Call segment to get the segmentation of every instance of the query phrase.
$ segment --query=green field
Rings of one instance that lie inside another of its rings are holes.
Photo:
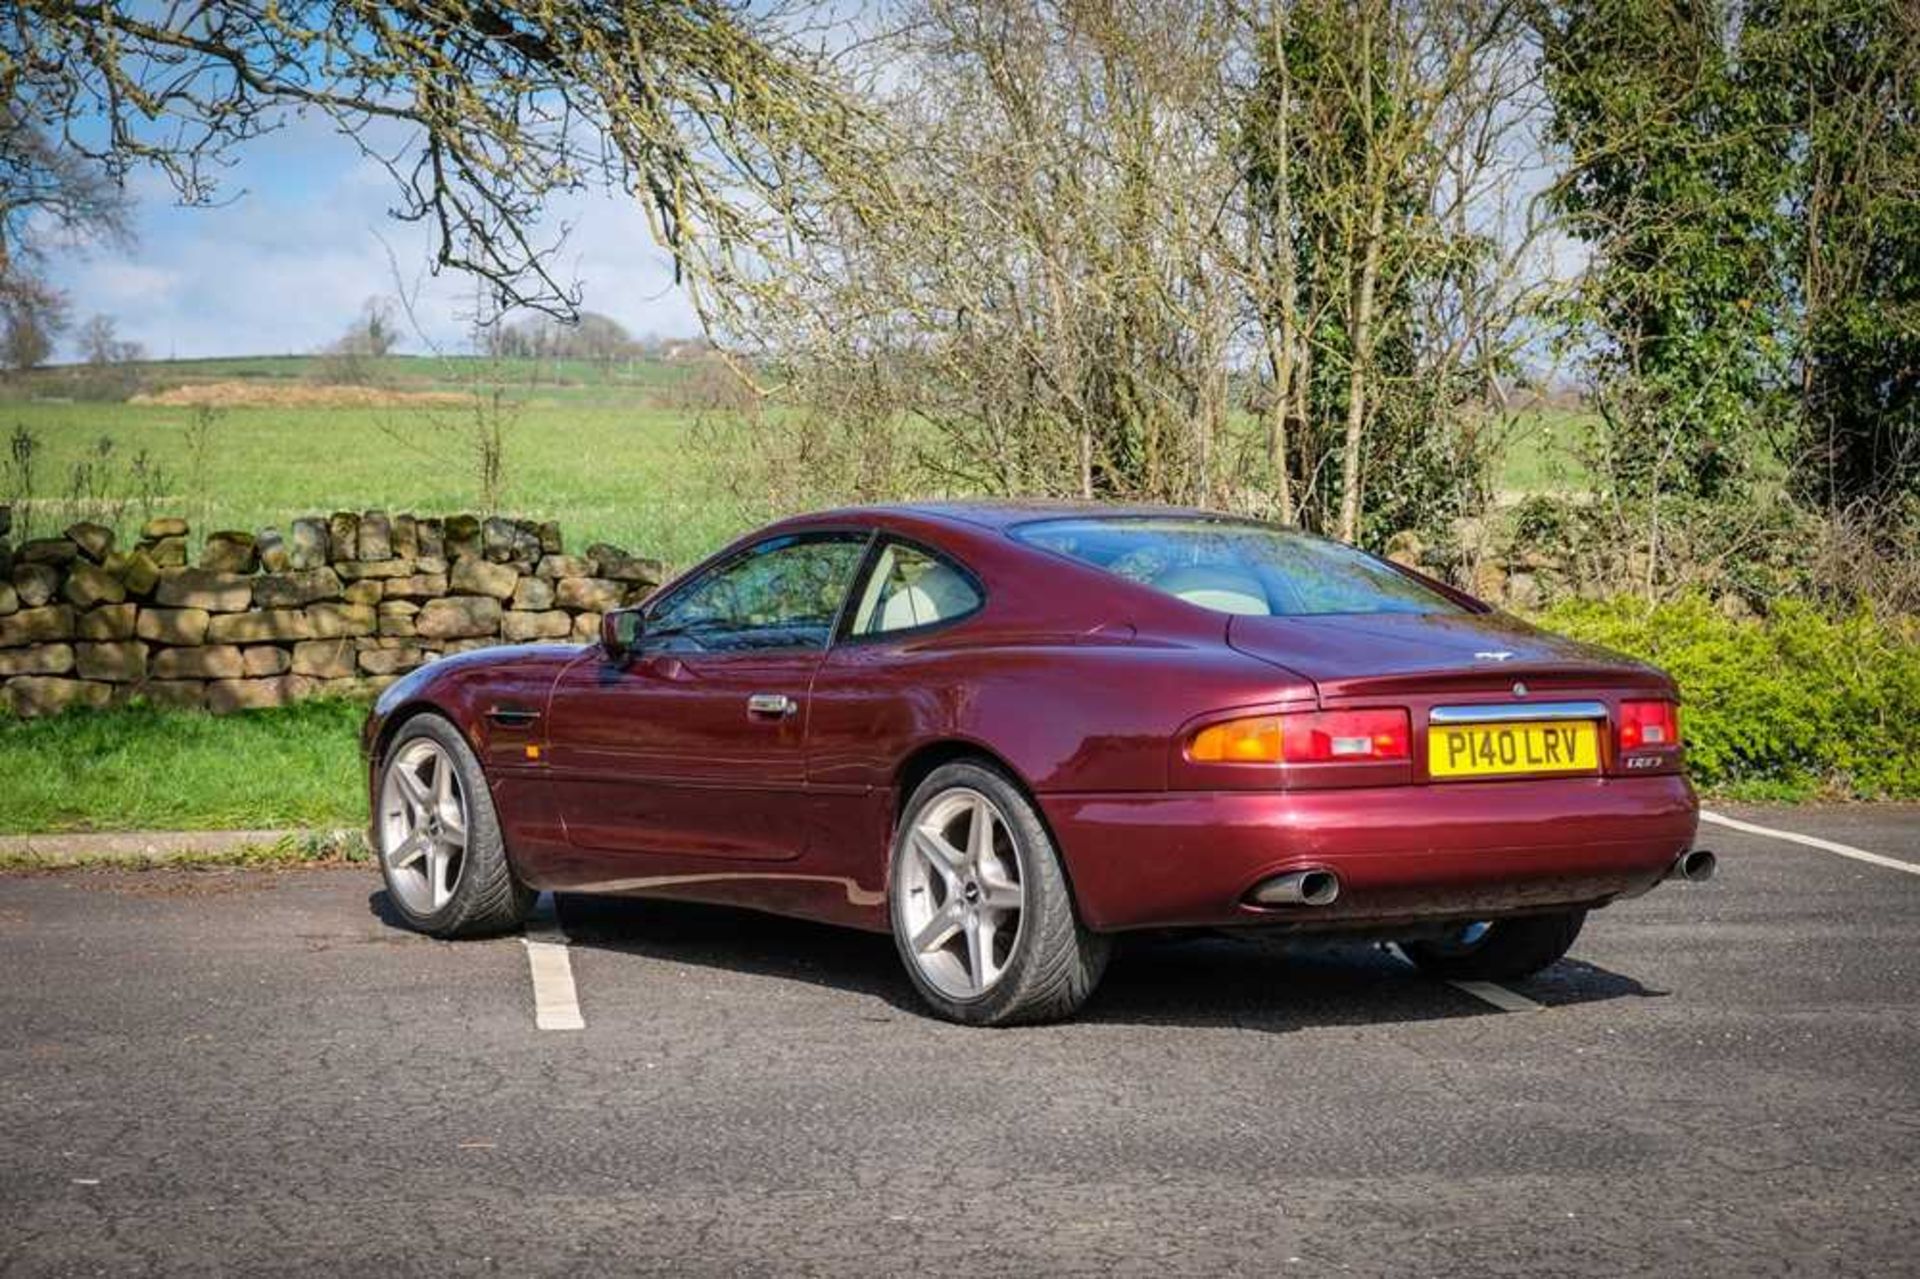
[[[242,382],[259,386],[352,381],[400,391],[503,389],[516,398],[554,401],[629,404],[666,400],[711,366],[695,361],[670,361],[641,357],[603,361],[578,359],[495,359],[463,355],[358,357],[348,362],[332,356],[279,355],[140,362],[118,370],[138,388],[150,391],[207,382]],[[44,398],[83,397],[94,373],[86,367],[70,365],[38,369],[11,388],[16,395]]]
[[[693,381],[725,377],[712,363],[388,357],[359,362],[354,374],[379,393],[451,392],[467,403],[318,406],[196,408],[89,398],[85,370],[53,367],[11,384],[0,402],[0,438],[25,430],[40,441],[32,503],[15,505],[15,538],[59,530],[78,518],[103,519],[128,535],[150,514],[182,514],[199,534],[222,528],[256,529],[301,515],[378,508],[432,515],[485,511],[474,451],[474,405],[499,401],[505,449],[502,513],[560,521],[572,548],[603,540],[679,565],[697,558],[753,521],[728,485],[725,462],[701,447],[700,413],[679,389]],[[148,393],[207,383],[242,384],[272,392],[323,385],[339,368],[329,357],[287,356],[164,362],[138,366],[129,374]],[[195,469],[187,440],[203,420],[211,437],[203,472]],[[0,453],[0,503],[18,493]],[[159,480],[136,480],[132,464],[144,453]],[[76,467],[92,462],[92,483],[76,480]],[[97,459],[102,440],[113,444],[104,464]]]
[[[124,536],[151,513],[186,515],[199,534],[218,528],[256,529],[303,514],[376,508],[435,516],[480,509],[479,488],[461,409],[385,408],[229,408],[214,415],[204,477],[193,476],[184,442],[196,416],[194,409],[107,403],[0,402],[0,435],[25,427],[44,442],[35,504],[15,511],[16,523],[52,532],[81,517],[97,518],[100,504],[72,500],[72,468],[93,454],[103,436],[114,443],[107,469],[120,475],[143,450],[161,470],[158,496],[130,500],[119,522]],[[512,410],[506,436],[504,512],[561,522],[571,547],[602,539],[674,563],[688,563],[739,529],[745,519],[725,488],[719,459],[701,456],[691,415],[670,410],[531,402]]]
[[[1585,410],[1542,407],[1522,414],[1508,433],[1495,479],[1495,490],[1504,505],[1530,494],[1585,491],[1592,480],[1581,454],[1595,417]]]

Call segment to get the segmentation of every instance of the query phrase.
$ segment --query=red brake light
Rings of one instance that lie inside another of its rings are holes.
[[[1409,718],[1407,712],[1398,708],[1294,714],[1281,716],[1284,760],[1289,763],[1397,760],[1409,757]]]
[[[1621,703],[1618,730],[1620,750],[1654,749],[1678,746],[1680,742],[1678,709],[1675,703],[1667,701],[1628,701]]]

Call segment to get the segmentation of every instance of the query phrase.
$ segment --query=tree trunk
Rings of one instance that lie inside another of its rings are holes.
[[[1311,385],[1313,373],[1313,351],[1304,334],[1298,334],[1298,346],[1291,352],[1293,409],[1291,421],[1300,434],[1298,449],[1301,490],[1293,497],[1296,520],[1312,519],[1314,529],[1325,529],[1324,504],[1320,506],[1320,515],[1314,515],[1319,471],[1322,455],[1320,433],[1312,415]]]
[[[1267,444],[1270,476],[1274,489],[1280,522],[1291,525],[1295,522],[1295,515],[1289,466],[1287,418],[1290,411],[1294,376],[1291,333],[1284,331],[1267,335],[1268,356],[1272,372],[1273,388],[1267,406]]]
[[[1269,448],[1271,468],[1281,522],[1292,526],[1296,521],[1289,462],[1287,417],[1295,380],[1303,375],[1293,358],[1297,331],[1298,264],[1295,251],[1291,151],[1292,86],[1283,51],[1275,49],[1275,65],[1281,69],[1280,98],[1278,117],[1276,204],[1273,220],[1277,233],[1276,277],[1270,287],[1280,298],[1280,333],[1268,335],[1269,356],[1273,372],[1274,392],[1269,409]],[[1271,28],[1277,41],[1282,38],[1286,9],[1276,3]],[[1304,411],[1305,396],[1302,388],[1301,405]]]
[[[1350,543],[1358,539],[1361,508],[1362,445],[1367,413],[1367,379],[1370,374],[1374,299],[1384,230],[1385,190],[1377,184],[1372,199],[1365,249],[1350,315],[1351,346],[1347,413],[1342,468],[1342,497],[1339,538]]]

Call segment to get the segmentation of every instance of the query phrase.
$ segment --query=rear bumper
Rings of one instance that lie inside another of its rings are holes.
[[[1084,923],[1100,931],[1149,927],[1290,924],[1319,928],[1365,928],[1600,904],[1650,889],[1694,840],[1698,803],[1684,776],[1669,776],[1459,783],[1295,792],[1177,792],[1041,795],[1041,806],[1062,848]],[[1303,869],[1331,869],[1341,880],[1340,898],[1330,906],[1254,907],[1244,901],[1250,888],[1272,876]]]

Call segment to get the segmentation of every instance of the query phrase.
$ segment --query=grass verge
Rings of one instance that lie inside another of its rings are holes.
[[[78,858],[58,857],[32,852],[0,852],[0,872],[11,873],[43,871],[110,870],[251,869],[339,866],[367,863],[371,857],[364,835],[357,831],[338,830],[294,833],[277,840],[217,851],[191,851],[161,856],[130,854],[100,854]]]
[[[315,701],[288,708],[217,718],[202,713],[142,706],[34,720],[0,719],[0,833],[288,828],[360,829],[367,820],[357,735],[366,707],[346,702]]]

